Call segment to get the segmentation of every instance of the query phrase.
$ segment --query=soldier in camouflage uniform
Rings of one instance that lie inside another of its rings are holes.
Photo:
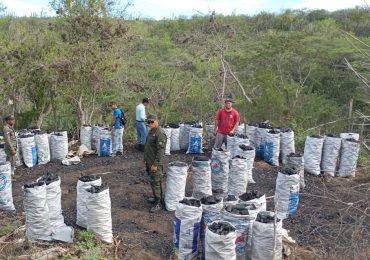
[[[7,161],[11,162],[11,167],[12,175],[14,175],[15,166],[16,164],[17,144],[16,136],[15,131],[13,127],[15,123],[15,119],[14,116],[10,115],[5,118],[6,123],[3,129],[4,135],[5,148],[5,152],[7,156]]]
[[[146,141],[144,151],[144,161],[146,166],[146,170],[150,177],[150,182],[154,197],[148,199],[149,202],[154,203],[153,207],[150,210],[151,213],[161,210],[162,192],[162,187],[163,167],[165,154],[165,150],[167,139],[165,133],[159,125],[157,117],[153,115],[148,115],[147,122],[150,128]]]

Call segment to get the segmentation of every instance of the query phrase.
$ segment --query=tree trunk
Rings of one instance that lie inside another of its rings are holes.
[[[36,124],[37,128],[41,129],[43,122],[44,118],[51,112],[52,108],[52,104],[51,103],[47,106],[48,107],[41,112],[39,114],[38,112]]]

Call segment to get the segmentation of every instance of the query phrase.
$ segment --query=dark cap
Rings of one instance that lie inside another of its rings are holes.
[[[152,120],[153,121],[158,119],[156,115],[150,115],[147,117],[147,121]]]
[[[5,117],[5,121],[12,120],[13,120],[16,118],[12,115],[8,115]]]
[[[227,97],[226,99],[225,97],[225,103],[228,102],[233,102],[232,98],[231,97]]]
[[[142,99],[142,103],[149,103],[149,99],[150,98],[146,97]]]
[[[115,102],[117,101],[110,101],[109,105],[110,103],[110,106],[118,104]]]

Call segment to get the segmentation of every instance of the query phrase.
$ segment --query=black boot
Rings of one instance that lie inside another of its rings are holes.
[[[162,206],[160,202],[158,200],[150,210],[150,213],[154,213],[160,211],[162,208]]]

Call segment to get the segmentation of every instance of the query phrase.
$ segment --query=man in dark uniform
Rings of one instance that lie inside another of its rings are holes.
[[[5,149],[4,149],[7,156],[7,162],[8,160],[11,164],[11,172],[13,176],[14,174],[15,167],[16,163],[17,145],[17,143],[16,136],[14,128],[13,128],[15,124],[15,120],[14,116],[10,115],[6,117],[5,118],[5,123],[6,123],[3,129],[4,135]]]
[[[162,186],[163,168],[165,153],[166,142],[167,140],[165,133],[159,125],[158,118],[154,115],[149,115],[147,119],[147,123],[149,126],[150,130],[147,136],[144,151],[144,162],[146,166],[146,170],[150,177],[150,182],[153,193],[154,198],[149,198],[148,201],[154,204],[150,211],[151,213],[156,212],[162,209],[161,203],[162,199]]]

